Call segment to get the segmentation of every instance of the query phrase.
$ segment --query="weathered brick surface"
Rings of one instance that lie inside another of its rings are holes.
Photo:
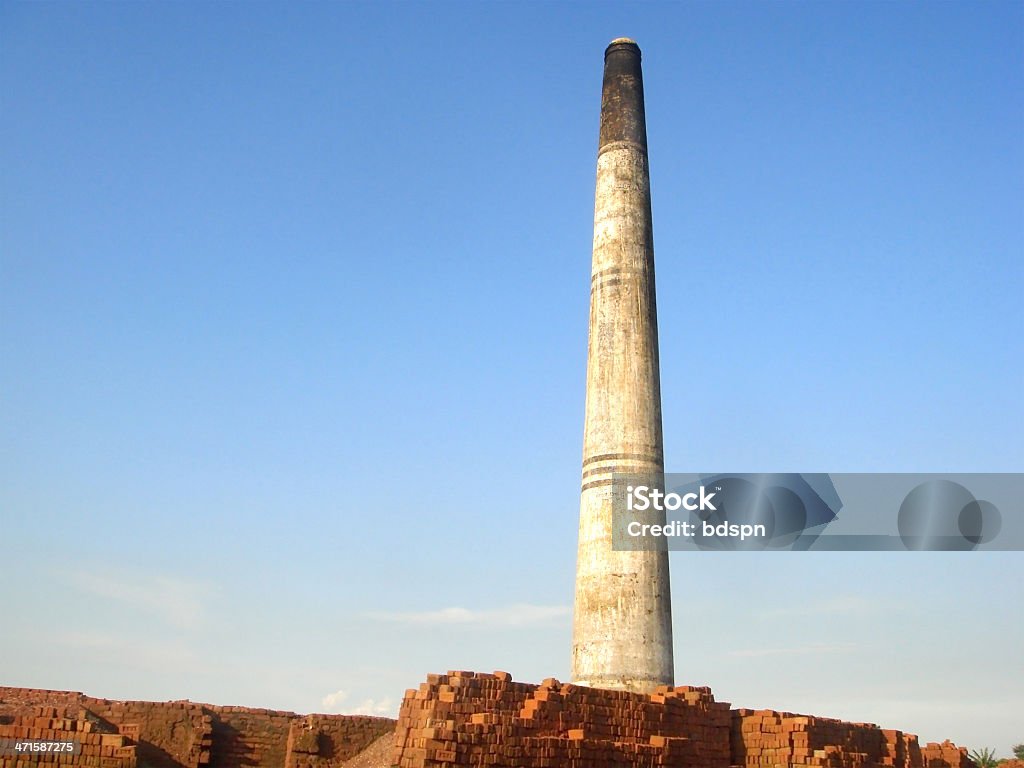
[[[395,720],[387,718],[337,715],[298,715],[291,712],[205,705],[186,701],[168,702],[116,701],[93,698],[74,692],[0,687],[0,738],[65,739],[89,743],[92,734],[116,735],[129,752],[95,755],[109,762],[88,762],[94,755],[83,747],[82,754],[58,764],[120,768],[136,768],[240,768],[247,765],[262,768],[336,768],[384,734],[393,731]],[[35,724],[37,710],[53,711],[52,720],[71,723],[64,731]],[[42,764],[34,758],[32,762],[0,761],[0,768]],[[64,736],[39,736],[52,731]],[[75,733],[89,735],[85,741]]]

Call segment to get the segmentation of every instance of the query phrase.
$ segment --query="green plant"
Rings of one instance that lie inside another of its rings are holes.
[[[1014,755],[1017,759],[1024,760],[1024,743],[1013,745],[1012,750]]]
[[[988,748],[984,748],[980,750],[975,750],[969,753],[970,759],[980,768],[996,768],[999,762],[995,756],[994,750]]]

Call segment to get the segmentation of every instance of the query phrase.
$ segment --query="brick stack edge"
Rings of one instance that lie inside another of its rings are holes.
[[[548,679],[539,685],[515,683],[506,672],[484,673],[451,670],[445,675],[430,675],[420,687],[405,692],[395,736],[394,763],[401,768],[446,768],[450,766],[509,768],[653,768],[664,765],[682,768],[779,768],[783,766],[823,766],[827,768],[968,768],[973,766],[964,749],[948,742],[920,747],[916,736],[865,724],[765,710],[731,709],[729,703],[717,702],[708,687],[660,687],[652,695],[587,688]]]
[[[63,765],[96,768],[231,768],[250,766],[262,768],[337,768],[382,736],[393,731],[397,721],[389,718],[339,715],[301,715],[281,711],[205,705],[186,701],[167,702],[117,701],[92,698],[76,692],[0,687],[0,739],[23,739],[80,742],[83,751],[77,755],[0,756],[0,768],[26,768],[30,766]]]
[[[732,709],[704,687],[661,687],[653,695],[588,688],[548,679],[538,685],[513,682],[509,674],[451,671],[445,675],[430,675],[420,687],[406,692],[398,719],[335,715],[297,715],[291,712],[205,705],[191,702],[110,701],[72,692],[0,687],[0,739],[74,740],[83,745],[80,755],[0,756],[0,768],[55,765],[114,768],[338,768],[387,732],[395,735],[394,763],[402,768],[496,767],[501,768],[779,768],[783,766],[822,766],[826,768],[974,768],[964,749],[949,742],[920,746],[916,736],[876,726],[766,710]]]
[[[97,768],[137,768],[136,748],[128,734],[102,729],[83,709],[73,716],[55,707],[34,707],[28,714],[7,718],[11,722],[0,722],[0,738],[63,741],[77,741],[81,749],[77,755],[50,753],[30,757],[0,756],[0,766],[7,768],[24,765],[66,765],[93,766]]]

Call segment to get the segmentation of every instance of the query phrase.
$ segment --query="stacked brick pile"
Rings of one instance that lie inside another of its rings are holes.
[[[339,765],[357,755],[377,739],[394,730],[395,721],[387,718],[360,716],[309,715],[304,718],[292,720],[287,744],[287,762],[285,768],[326,768]]]
[[[119,701],[92,698],[75,692],[0,687],[0,728],[25,718],[35,719],[35,713],[41,706],[58,712],[58,719],[78,718],[91,733],[119,734],[131,742],[139,765],[148,768],[203,768],[207,766],[275,768],[337,768],[378,738],[394,730],[395,720],[387,718],[337,715],[312,715],[303,717],[290,712],[238,707],[216,707],[184,701],[163,702]],[[70,765],[91,765],[78,756],[65,762]],[[29,764],[1,763],[0,768]],[[112,762],[109,768],[127,768]]]
[[[364,749],[377,738],[394,730],[395,720],[389,718],[336,715],[310,715],[303,717],[291,712],[235,707],[205,707],[213,716],[213,742],[211,750],[211,764],[215,766],[266,766],[270,768],[335,768]]]
[[[54,707],[69,713],[75,712],[83,706],[87,697],[80,693],[74,692],[24,688],[0,687],[0,716],[28,716],[36,707],[49,706]]]
[[[919,748],[917,737],[872,725],[765,710],[729,709],[729,705],[715,701],[710,689],[689,687],[661,688],[651,695],[579,687],[548,678],[540,686],[512,682],[507,673],[488,674],[452,671],[445,675],[432,675],[417,689],[406,691],[396,731],[394,761],[401,768],[435,768],[487,766],[497,768],[649,768],[668,765],[683,768],[780,768],[805,765],[832,768],[973,768],[963,749],[949,743]]]
[[[0,739],[78,743],[77,754],[61,752],[6,753],[0,757],[0,768],[27,768],[40,765],[73,765],[85,768],[137,768],[136,746],[127,734],[106,731],[82,710],[72,718],[68,709],[41,705],[25,715],[5,715],[0,722]]]
[[[419,689],[406,691],[395,736],[396,750],[394,761],[402,768],[427,768],[431,766],[493,766],[497,768],[590,768],[678,766],[682,768],[726,768],[729,764],[730,705],[716,702],[708,688],[662,688],[650,695],[581,687],[549,679],[538,686],[512,682],[507,673],[489,674],[451,671],[446,675],[431,675]]]
[[[975,764],[969,758],[966,749],[958,746],[947,740],[941,743],[929,743],[921,749],[923,768],[975,768]]]
[[[287,743],[291,722],[297,716],[293,713],[233,706],[217,706],[205,708],[214,716],[211,752],[211,763],[215,766],[284,766],[286,762]]]
[[[765,768],[794,765],[829,766],[833,768],[856,768],[882,766],[898,768],[927,768],[917,737],[897,730],[881,729],[874,724],[851,723],[825,718],[762,710],[739,709],[733,712],[732,745],[733,763],[738,766]],[[952,745],[943,752],[938,745],[929,745],[935,748],[935,768],[961,767],[960,755],[966,752]]]
[[[94,698],[75,692],[0,687],[0,715],[20,716],[39,706],[51,706],[68,713],[86,712],[86,717],[104,730],[121,732],[136,742],[139,763],[150,768],[200,768],[210,763],[211,717],[201,705],[185,701],[169,702],[121,701]]]
[[[949,742],[919,747],[916,736],[871,725],[764,710],[730,709],[728,704],[716,702],[709,688],[684,687],[662,688],[649,695],[580,687],[549,679],[538,685],[515,683],[507,673],[450,672],[446,675],[431,675],[419,689],[407,691],[398,723],[386,718],[328,715],[299,716],[290,712],[234,707],[216,707],[184,701],[162,703],[95,699],[79,693],[0,687],[0,738],[81,742],[81,754],[52,761],[52,755],[0,756],[0,768],[25,768],[47,764],[108,768],[338,768],[388,732],[395,731],[395,762],[403,768],[654,768],[667,765],[688,768],[776,768],[780,766],[818,766],[828,768],[974,768],[965,750]]]
[[[133,738],[137,741],[139,762],[149,768],[202,768],[211,762],[212,718],[201,705],[186,701],[159,703],[140,701],[115,701],[86,698],[85,704],[91,713],[116,727],[123,733],[128,729],[135,734]]]
[[[733,712],[732,749],[735,765],[768,767],[796,765],[829,766],[833,768],[860,768],[868,766],[895,766],[907,768],[915,764],[910,757],[916,750],[916,737],[905,738],[899,731],[884,731],[873,724],[849,723],[831,719],[760,710],[739,709]]]
[[[886,742],[886,750],[882,764],[896,766],[896,768],[916,768],[916,766],[923,766],[922,755],[917,736],[912,734],[907,734],[897,730],[882,729]]]
[[[896,730],[882,729],[873,724],[846,722],[832,719],[766,710],[737,709],[732,712],[731,748],[733,766],[745,768],[776,768],[805,765],[838,768],[975,768],[966,757],[966,750],[949,743],[921,748],[915,735]]]

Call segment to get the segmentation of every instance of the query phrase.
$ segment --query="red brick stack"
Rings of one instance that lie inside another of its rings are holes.
[[[929,743],[921,749],[923,768],[975,768],[975,764],[969,759],[966,749],[947,740],[941,743]]]
[[[878,765],[897,765],[894,761],[888,763],[890,751],[884,734],[877,726],[869,724],[853,724],[831,719],[783,713],[770,710],[756,710],[741,709],[733,712],[732,749],[735,764],[765,768],[794,765],[829,766],[833,768],[859,768]]]
[[[25,717],[35,720],[35,710],[45,706],[59,712],[59,718],[78,718],[92,733],[118,733],[133,743],[138,763],[149,768],[204,768],[210,764],[224,768],[336,768],[368,746],[376,739],[394,730],[395,720],[389,718],[336,715],[311,715],[303,717],[294,713],[263,709],[211,706],[185,701],[156,702],[97,699],[75,692],[0,687],[0,727]],[[77,756],[64,761],[70,765],[90,765]],[[0,768],[10,768],[14,765],[0,762]],[[40,762],[33,756],[32,766]],[[293,732],[299,737],[292,743]]]
[[[48,706],[36,707],[29,714],[3,718],[8,722],[0,723],[0,739],[15,740],[61,742],[76,742],[79,746],[77,754],[66,752],[56,752],[6,753],[0,757],[0,768],[27,768],[40,765],[73,765],[85,768],[137,768],[136,746],[127,734],[105,731],[82,710],[73,718],[66,709]]]
[[[210,763],[211,717],[201,705],[186,701],[159,702],[98,699],[76,692],[0,687],[0,716],[22,716],[39,706],[51,706],[69,714],[85,711],[86,717],[105,730],[121,732],[136,743],[139,762],[152,768],[200,768]]]
[[[187,701],[177,701],[158,703],[142,701],[116,701],[85,698],[85,704],[91,713],[117,727],[120,732],[126,733],[125,729],[131,729],[137,744],[140,763],[157,768],[202,768],[211,762],[212,718],[202,705]]]
[[[431,675],[419,689],[406,692],[396,731],[395,761],[402,768],[424,768],[449,765],[506,768],[590,768],[678,766],[682,768],[726,768],[729,764],[729,704],[715,702],[709,688],[662,688],[650,695],[581,687],[548,679],[538,686],[512,682],[506,672],[490,674],[451,671],[446,675]]]
[[[750,768],[772,768],[796,765],[825,766],[829,768],[871,768],[886,766],[897,768],[969,768],[970,763],[966,761],[966,751],[951,744],[930,746],[924,750],[919,746],[917,737],[897,730],[881,729],[872,724],[843,722],[831,719],[764,710],[739,709],[732,712],[732,751],[734,765]],[[932,762],[928,762],[924,755],[929,748]]]
[[[882,729],[886,742],[886,750],[882,764],[894,766],[898,768],[915,768],[923,765],[920,746],[916,735],[904,733],[898,730]]]
[[[378,738],[394,730],[395,723],[394,719],[366,716],[308,715],[304,718],[292,720],[287,743],[287,760],[284,768],[332,768],[360,753]]]
[[[766,710],[730,710],[728,704],[716,702],[709,688],[662,688],[649,695],[586,688],[549,679],[538,685],[513,682],[507,673],[452,672],[430,676],[418,690],[407,691],[398,723],[386,718],[333,715],[297,715],[273,710],[210,706],[186,701],[166,702],[111,701],[69,692],[0,687],[0,738],[81,742],[82,753],[53,760],[56,755],[0,756],[0,768],[24,768],[52,763],[91,768],[204,768],[215,765],[224,768],[336,768],[381,736],[395,730],[395,761],[403,768],[471,767],[506,768],[729,768],[776,768],[780,766],[818,766],[825,768],[974,768],[964,749],[948,742],[920,747],[915,736],[875,726]]]
[[[972,768],[965,751],[949,743],[920,748],[916,736],[872,725],[766,710],[730,709],[728,704],[716,702],[709,688],[664,687],[649,695],[581,687],[549,679],[538,686],[512,682],[507,673],[486,674],[451,670],[447,675],[431,675],[419,689],[406,691],[395,735],[395,762],[402,768],[476,767],[515,768],[653,768],[664,765],[685,768],[782,768],[805,765],[826,768]]]
[[[214,715],[211,751],[211,764],[218,766],[285,766],[287,758],[287,742],[292,720],[298,717],[294,713],[234,706],[211,706],[206,709]]]

